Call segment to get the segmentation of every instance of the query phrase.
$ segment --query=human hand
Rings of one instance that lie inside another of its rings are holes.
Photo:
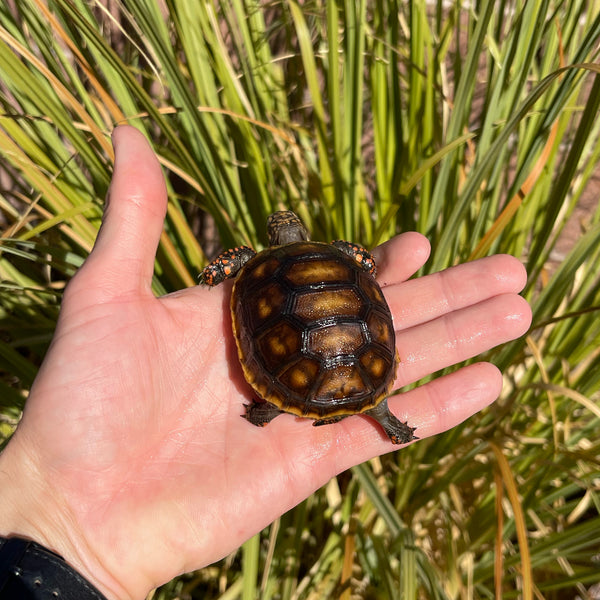
[[[311,421],[284,414],[261,430],[240,417],[251,393],[242,377],[231,332],[228,311],[229,283],[214,289],[194,287],[156,299],[150,288],[156,250],[166,210],[166,192],[160,166],[142,135],[130,126],[115,130],[116,163],[105,218],[92,253],[67,287],[55,336],[30,394],[22,421],[0,459],[0,533],[26,536],[58,552],[109,598],[140,599],[151,589],[177,576],[220,559],[340,472],[367,459],[396,449],[372,420],[356,416],[325,427],[311,427]],[[522,265],[513,257],[495,256],[406,282],[429,256],[429,244],[421,235],[407,232],[380,246],[374,253],[378,263],[378,278],[393,313],[400,358],[396,388],[524,334],[532,318],[527,304],[518,294],[527,279]],[[479,362],[389,400],[391,410],[423,439],[453,427],[494,401],[501,391],[501,375],[493,365]]]

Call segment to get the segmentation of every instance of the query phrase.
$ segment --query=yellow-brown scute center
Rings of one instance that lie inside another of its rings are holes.
[[[347,265],[331,260],[325,260],[321,261],[314,261],[298,262],[291,265],[287,271],[286,276],[294,286],[312,285],[330,282],[347,281],[351,278],[351,271]]]
[[[247,270],[246,275],[251,281],[263,281],[270,277],[279,266],[279,261],[274,257],[258,263],[251,269]]]
[[[263,358],[266,363],[268,368],[275,369],[282,364],[292,356],[300,351],[302,342],[301,337],[301,333],[285,322],[281,322],[266,333],[258,342]]]
[[[330,360],[340,356],[354,355],[365,342],[359,323],[346,323],[314,330],[309,333],[309,342],[308,346],[311,352],[322,357],[324,360]]]
[[[263,322],[273,316],[276,316],[281,313],[282,307],[285,301],[285,293],[278,284],[271,284],[259,292],[249,303],[252,310],[258,323]]]
[[[354,365],[341,365],[333,369],[325,372],[320,385],[316,393],[316,401],[323,401],[329,399],[340,399],[363,395],[366,388],[365,383],[357,369]]]
[[[302,358],[293,364],[285,371],[281,374],[280,379],[289,389],[302,396],[306,396],[310,391],[314,382],[318,375],[320,366],[318,362],[309,358]]]
[[[376,385],[382,385],[384,382],[391,365],[389,360],[384,359],[379,353],[372,349],[368,349],[360,358],[359,361],[365,372],[369,374],[372,382]]]
[[[391,327],[391,321],[388,319],[383,319],[381,315],[373,312],[369,316],[367,320],[368,327],[371,332],[373,340],[383,345],[388,345],[394,337]]]
[[[358,316],[363,308],[364,304],[352,289],[343,289],[345,290],[321,292],[323,291],[317,291],[301,294],[297,299],[295,308],[295,312],[298,317],[307,322],[334,317],[354,317]]]

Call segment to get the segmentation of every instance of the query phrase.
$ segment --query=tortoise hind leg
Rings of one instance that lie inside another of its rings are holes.
[[[245,418],[252,424],[261,427],[265,426],[272,420],[284,412],[279,409],[274,405],[268,402],[258,402],[254,400],[249,404],[245,406],[245,414],[240,415]]]
[[[413,434],[416,428],[413,428],[402,422],[391,413],[388,406],[387,399],[385,399],[375,407],[363,413],[369,416],[378,422],[382,427],[390,439],[394,444],[404,444],[419,438]]]

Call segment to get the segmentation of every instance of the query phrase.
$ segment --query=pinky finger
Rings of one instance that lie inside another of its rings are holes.
[[[415,434],[421,440],[453,428],[489,405],[497,399],[500,394],[502,386],[502,377],[500,372],[493,364],[481,362],[464,367],[453,373],[441,377],[405,393],[387,398],[391,411],[403,422],[407,422],[410,427],[416,427]],[[397,450],[403,446],[393,445],[381,429],[378,437],[374,436],[372,419],[348,418],[338,425],[346,434],[342,440],[337,433],[335,444],[330,444],[330,458],[333,462],[332,473],[338,473],[350,467],[379,455]]]
[[[415,435],[421,440],[453,428],[489,405],[498,398],[502,387],[502,376],[498,369],[490,363],[477,363],[462,368],[452,374],[446,375],[403,394],[389,397],[388,402],[391,411],[403,422],[407,422],[410,427],[416,427]],[[374,425],[371,419],[365,418],[349,418],[337,425],[338,429],[315,428],[323,439],[327,433],[331,436],[328,443],[327,459],[331,461],[329,476],[339,473],[355,465],[380,455],[403,448],[393,444],[378,427],[379,436],[374,436]],[[340,436],[340,430],[345,432],[345,436]]]

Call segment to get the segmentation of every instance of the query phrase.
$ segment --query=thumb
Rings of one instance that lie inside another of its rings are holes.
[[[120,126],[113,131],[113,143],[115,151],[115,161],[112,181],[109,189],[103,221],[93,249],[81,270],[92,277],[93,281],[111,295],[149,290],[153,273],[155,256],[166,212],[167,196],[163,174],[156,156],[142,133],[132,126]]]

